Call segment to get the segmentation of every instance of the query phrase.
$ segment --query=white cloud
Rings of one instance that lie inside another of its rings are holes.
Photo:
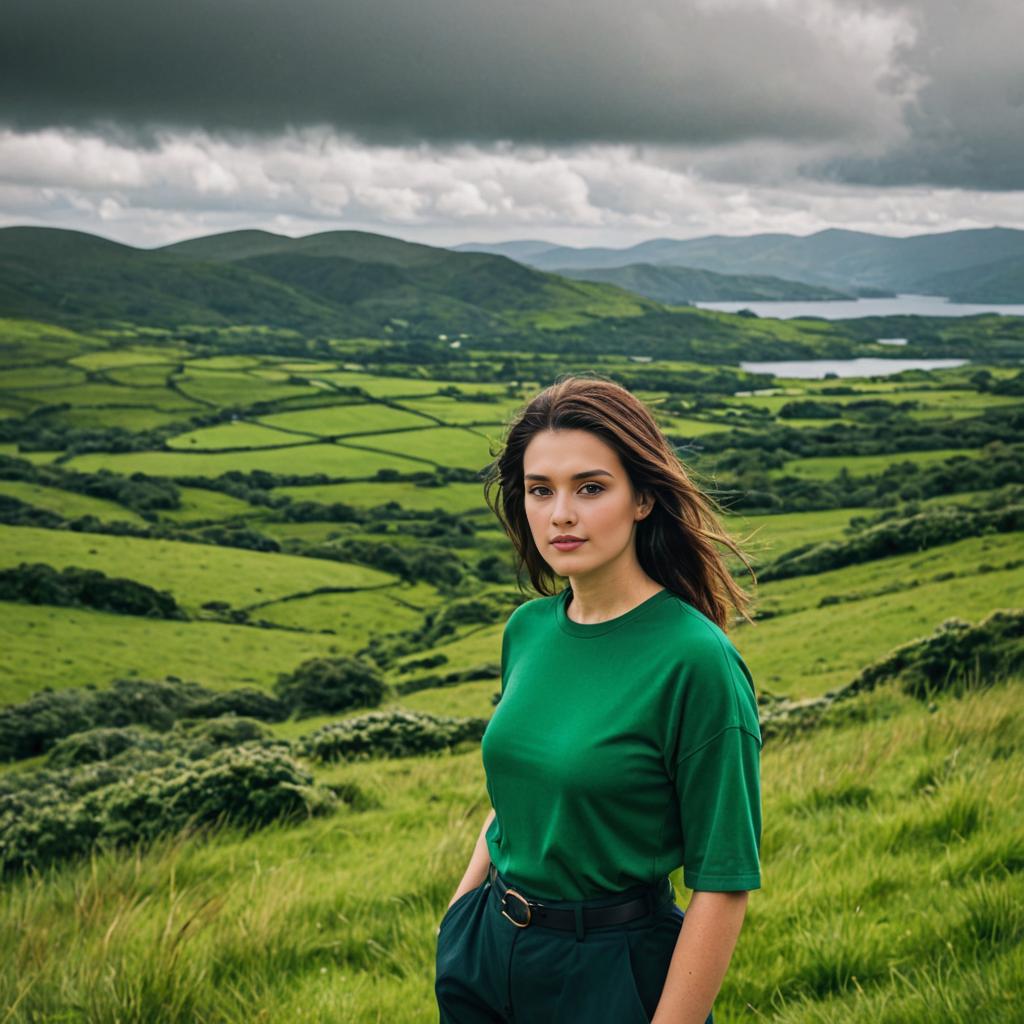
[[[999,224],[1024,228],[1024,194],[892,186],[880,189],[804,179],[796,168],[808,151],[748,143],[707,152],[663,147],[619,145],[557,147],[498,145],[371,147],[323,127],[290,131],[275,138],[216,137],[202,132],[162,132],[151,150],[97,136],[53,130],[0,133],[0,223],[69,226],[145,247],[246,226],[295,235],[337,228],[357,228],[436,244],[535,236],[568,244],[624,245],[654,236],[690,237],[713,233],[736,234],[777,231],[806,234],[830,225],[897,235]]]

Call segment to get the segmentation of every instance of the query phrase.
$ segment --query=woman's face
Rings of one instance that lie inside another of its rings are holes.
[[[631,482],[615,450],[590,431],[571,429],[557,431],[547,430],[536,433],[525,450],[523,463],[526,513],[537,549],[554,571],[563,577],[578,577],[599,570],[635,562],[634,525],[650,511],[650,503],[643,503],[635,497]],[[572,535],[584,542],[574,547],[559,548],[552,542],[561,535]]]

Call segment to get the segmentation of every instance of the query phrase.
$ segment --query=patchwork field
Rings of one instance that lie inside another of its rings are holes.
[[[145,748],[207,729],[221,749],[173,762],[182,776],[250,771],[262,758],[287,757],[303,773],[331,809],[245,828],[228,822],[60,857],[38,873],[11,871],[0,886],[0,1021],[336,1022],[432,1022],[435,931],[489,808],[477,739],[451,741],[426,752],[400,744],[369,760],[318,761],[303,744],[315,730],[344,723],[362,729],[369,713],[487,722],[498,690],[503,623],[518,601],[533,596],[483,496],[483,478],[507,427],[549,367],[571,368],[576,356],[480,348],[453,365],[372,364],[386,338],[333,338],[337,359],[269,330],[110,327],[95,331],[0,320],[0,742],[34,700],[61,710],[38,714],[60,733],[63,699],[103,701],[119,687],[198,684],[224,700],[281,701],[284,715],[182,715],[159,729],[121,709],[116,721],[51,737],[29,756],[0,760],[0,868],[28,813],[15,800],[39,799],[40,834],[73,839],[68,822],[107,799],[99,788],[70,809],[57,801],[130,763],[139,788],[169,769]],[[764,887],[751,897],[746,924],[715,1011],[716,1024],[761,1020],[790,1024],[970,1024],[1013,1021],[1024,985],[1024,848],[1016,825],[1024,812],[1024,679],[1015,671],[992,673],[923,703],[895,677],[808,727],[770,735],[762,751]],[[752,584],[731,552],[722,555],[753,598],[753,622],[730,627],[762,698],[808,702],[833,693],[898,647],[931,635],[950,618],[977,624],[995,610],[1024,607],[1024,440],[1020,396],[987,392],[973,376],[983,365],[891,379],[775,380],[767,394],[685,387],[686,374],[732,372],[728,366],[603,353],[599,372],[634,380],[696,479],[735,496],[760,496],[722,521],[761,573],[802,549],[846,552],[887,521],[901,543],[841,566]],[[314,698],[327,700],[361,670],[380,684],[379,700],[309,711],[285,704],[283,681],[309,674]],[[903,461],[956,480],[959,455],[970,459],[969,490],[956,491],[921,472],[910,498],[884,483],[849,494],[849,477],[873,480]],[[140,746],[58,776],[53,747],[110,738]],[[839,421],[873,439],[872,455],[834,455],[814,433]],[[953,431],[951,444],[935,451],[907,446],[922,421]],[[830,405],[841,415],[787,420],[778,413],[796,398]],[[753,323],[750,336],[802,340],[809,325]],[[777,427],[799,428],[799,451],[777,452],[760,441]],[[184,618],[161,618],[137,602],[160,591],[172,597]],[[530,317],[586,327],[583,313],[556,309]],[[1013,368],[992,362],[990,380],[1013,381]],[[851,402],[888,402],[875,419]],[[681,907],[691,895],[672,873]]]
[[[212,477],[233,471],[246,472],[261,470],[270,473],[287,474],[298,470],[305,474],[322,473],[333,476],[366,476],[375,473],[378,469],[411,470],[418,467],[427,468],[438,463],[431,460],[382,449],[373,449],[353,444],[325,444],[309,441],[266,450],[249,449],[227,453],[193,454],[186,452],[159,451],[122,453],[92,453],[71,458],[65,464],[70,468],[85,472],[96,472],[104,469],[125,475],[140,472],[155,476],[201,476]]]

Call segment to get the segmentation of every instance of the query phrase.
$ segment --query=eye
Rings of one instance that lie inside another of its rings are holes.
[[[582,485],[581,489],[590,487],[597,488],[597,490],[588,493],[592,496],[601,493],[605,488],[600,484],[593,482],[589,482]],[[549,489],[544,485],[536,485],[529,489],[527,493],[540,497],[544,495],[537,495],[536,492],[538,489],[547,491]]]

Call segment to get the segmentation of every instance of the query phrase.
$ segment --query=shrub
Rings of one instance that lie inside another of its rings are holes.
[[[375,667],[355,657],[341,656],[336,658],[314,658],[302,663],[294,672],[280,674],[275,685],[275,690],[282,701],[294,711],[299,718],[325,713],[337,712],[356,707],[373,707],[380,704],[386,691],[384,681]]]
[[[491,679],[502,674],[500,663],[489,663],[469,669],[451,672],[441,675],[433,673],[395,684],[395,690],[397,694],[405,694],[419,691],[424,689],[454,685],[464,682]]]
[[[242,745],[278,746],[287,750],[290,746],[287,740],[274,738],[270,731],[261,723],[254,719],[232,715],[207,720],[199,719],[179,720],[167,736],[167,743],[175,747],[191,759],[206,757],[223,748]]]
[[[250,744],[221,750],[196,760],[170,757],[166,752],[124,751],[114,760],[61,771],[43,770],[0,777],[0,876],[87,854],[94,847],[115,847],[149,840],[190,827],[228,823],[250,830],[275,822],[331,812],[339,798],[330,789],[313,785],[312,776],[281,747],[262,747]],[[354,803],[360,794],[352,790],[343,799]]]
[[[770,581],[823,572],[871,560],[948,544],[968,537],[981,536],[995,532],[1015,532],[1024,528],[1024,505],[1012,504],[1003,508],[985,511],[955,506],[944,506],[901,518],[888,519],[871,526],[849,539],[804,545],[787,552],[759,572],[759,580]]]
[[[195,760],[206,757],[223,748],[245,744],[282,747],[286,752],[290,746],[287,740],[277,739],[259,722],[250,718],[229,715],[214,719],[185,719],[177,721],[171,730],[159,735],[134,727],[102,727],[73,734],[57,742],[51,749],[47,758],[49,768],[70,768],[102,761],[117,761],[125,751],[167,752],[169,759],[174,756]]]
[[[438,653],[433,655],[421,658],[411,660],[397,667],[397,673],[401,675],[424,668],[430,668],[439,666],[448,662],[448,656],[442,653]]]
[[[901,679],[906,694],[926,700],[931,694],[960,686],[967,677],[976,676],[980,682],[993,681],[998,674],[1024,669],[1024,609],[996,610],[976,625],[954,618],[947,620],[932,634],[899,646],[884,658],[862,671],[850,686],[856,689],[869,689],[889,679]]]
[[[226,822],[253,829],[280,818],[304,817],[327,809],[333,801],[323,792],[314,791],[312,775],[282,751],[247,747],[237,747],[217,752],[186,767],[176,764],[153,770],[142,777],[119,783],[103,793],[100,803],[103,816],[102,838],[119,843],[178,830],[186,826]]]
[[[101,761],[108,761],[126,750],[140,748],[155,750],[164,750],[164,744],[159,738],[135,728],[100,727],[73,734],[60,740],[50,749],[46,763],[53,768],[69,768]]]
[[[191,700],[187,709],[189,717],[202,718],[217,718],[223,715],[232,714],[269,722],[278,722],[286,720],[290,711],[285,704],[272,695],[251,687],[242,687]]]
[[[480,741],[487,724],[487,719],[440,716],[402,710],[374,712],[324,726],[298,739],[299,749],[306,755],[318,761],[363,760],[379,757],[399,757],[414,756],[452,747],[465,740]]]
[[[0,756],[5,760],[26,758],[43,753],[58,739],[89,728],[96,724],[91,694],[80,690],[53,691],[44,690],[23,703],[0,708]]]
[[[787,401],[779,410],[778,415],[780,419],[840,419],[843,411],[834,403],[816,401],[812,399]]]
[[[192,702],[211,693],[198,684],[190,682],[177,683],[143,680],[119,679],[114,681],[109,689],[90,692],[98,725],[124,726],[134,724],[142,724],[158,730],[170,729],[176,719],[187,714]]]
[[[269,721],[280,721],[288,716],[288,708],[271,695],[249,688],[217,693],[195,683],[178,681],[116,680],[109,690],[42,690],[23,703],[0,708],[0,760],[22,759],[45,753],[60,739],[92,729],[146,725],[159,731],[167,731],[181,718],[215,718],[229,712]]]
[[[0,599],[38,604],[85,607],[114,613],[182,621],[187,618],[171,594],[123,577],[109,577],[98,570],[69,567],[59,571],[45,563],[22,563],[15,568],[0,570]]]

